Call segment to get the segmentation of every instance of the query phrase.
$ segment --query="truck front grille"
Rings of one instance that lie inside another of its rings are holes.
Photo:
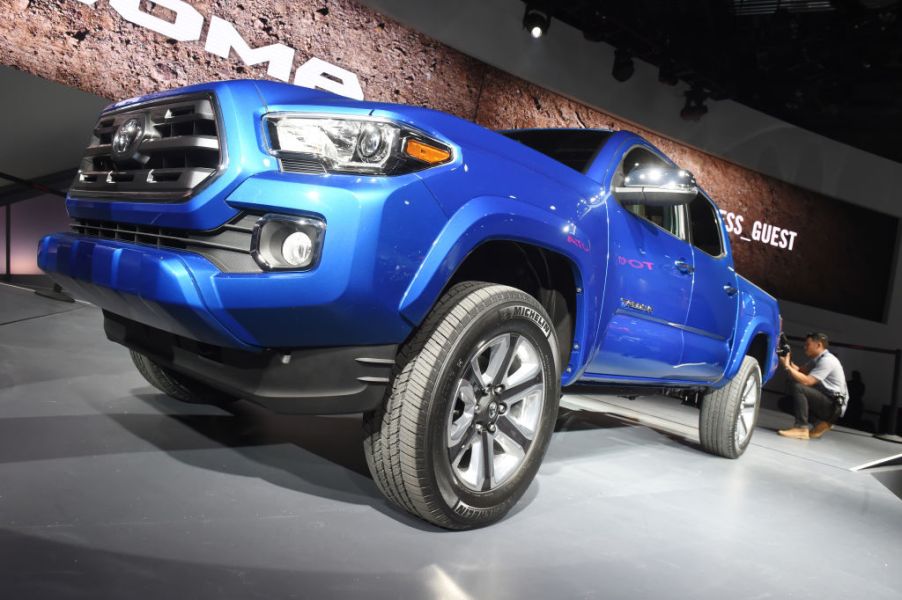
[[[186,250],[204,256],[224,272],[239,273],[261,273],[261,269],[251,255],[251,239],[254,226],[259,217],[255,215],[243,215],[214,230],[206,231],[190,231],[86,219],[77,219],[73,221],[72,228],[76,233],[87,236],[122,241],[160,248]]]
[[[103,114],[94,128],[91,142],[86,150],[71,190],[73,195],[150,202],[172,202],[186,199],[216,175],[224,161],[214,97],[204,94],[176,97],[150,102]]]

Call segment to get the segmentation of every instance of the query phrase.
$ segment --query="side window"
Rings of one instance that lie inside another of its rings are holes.
[[[682,238],[680,225],[677,211],[672,207],[668,208],[655,206],[637,205],[626,205],[626,210],[654,224],[678,237]]]
[[[626,210],[650,222],[680,238],[685,238],[679,209],[675,207],[662,207],[634,204],[623,206]],[[656,166],[667,167],[667,163],[655,154],[641,147],[632,149],[625,155],[617,172],[614,177],[613,186],[622,185],[623,180],[635,169],[641,167],[652,167]]]
[[[700,194],[688,205],[692,244],[696,247],[710,255],[717,257],[723,253],[723,247],[720,228],[716,209],[710,201]]]

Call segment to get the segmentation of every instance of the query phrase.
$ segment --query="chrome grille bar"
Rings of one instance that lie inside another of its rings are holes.
[[[128,107],[102,115],[95,126],[91,142],[85,151],[71,193],[75,197],[107,198],[141,202],[171,202],[185,200],[216,176],[225,161],[214,98],[209,94],[169,98]],[[123,136],[123,140],[131,142],[123,150],[117,142],[117,135],[128,122],[137,123],[140,132],[133,137]]]

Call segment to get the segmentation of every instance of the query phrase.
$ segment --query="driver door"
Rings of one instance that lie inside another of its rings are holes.
[[[605,295],[605,312],[607,320],[599,336],[600,343],[586,375],[600,378],[665,379],[677,377],[683,351],[684,337],[683,327],[689,311],[692,294],[694,262],[692,247],[687,241],[687,226],[684,212],[677,206],[664,207],[641,204],[622,205],[613,196],[609,199],[610,239],[610,252]],[[634,147],[627,152],[615,177],[614,187],[634,169],[657,164],[668,166],[660,157],[644,147]]]

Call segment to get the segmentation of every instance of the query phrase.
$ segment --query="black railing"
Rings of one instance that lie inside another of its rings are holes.
[[[11,281],[11,254],[12,250],[11,243],[11,227],[12,213],[11,209],[12,203],[5,204],[5,278],[7,281]]]
[[[25,196],[23,197],[13,197],[0,202],[4,206],[5,216],[5,238],[4,242],[5,252],[5,268],[4,279],[8,282],[12,280],[12,262],[11,264],[12,250],[11,236],[12,230],[12,205],[19,202],[29,199],[34,196]],[[11,182],[21,187],[44,194],[54,195],[64,198],[66,197],[66,193],[57,189],[49,187],[39,182],[25,179],[6,173],[0,171],[0,178]]]

